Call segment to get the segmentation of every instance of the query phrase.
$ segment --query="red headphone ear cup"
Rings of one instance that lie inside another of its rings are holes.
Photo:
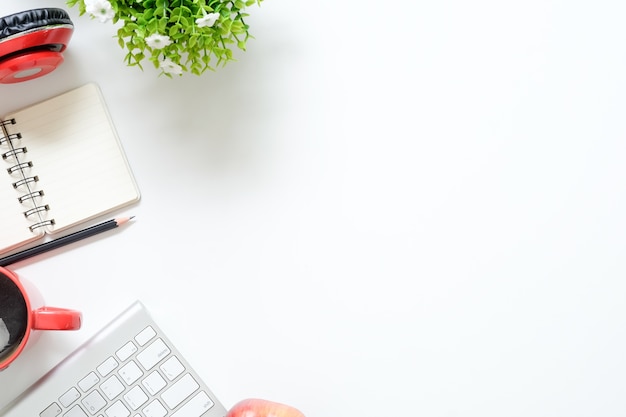
[[[31,51],[25,53],[13,56],[5,60],[0,60],[0,82],[5,84],[21,82],[42,76],[51,72],[64,61],[61,52],[49,51]]]
[[[43,8],[29,10],[4,17],[0,17],[0,83],[14,83],[28,80],[39,77],[51,72],[63,62],[61,52],[65,50],[73,32],[73,25],[68,14],[64,10],[56,8]]]

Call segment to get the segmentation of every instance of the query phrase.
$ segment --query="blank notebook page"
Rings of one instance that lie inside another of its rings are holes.
[[[88,84],[69,92],[7,116],[16,120],[15,130],[22,133],[22,142],[28,149],[27,158],[33,162],[32,173],[38,176],[37,188],[44,191],[43,202],[49,206],[49,211],[45,213],[45,218],[54,218],[55,226],[49,226],[46,231],[52,233],[63,230],[117,209],[139,199],[139,192],[98,87],[94,84]],[[28,221],[22,225],[28,232]]]

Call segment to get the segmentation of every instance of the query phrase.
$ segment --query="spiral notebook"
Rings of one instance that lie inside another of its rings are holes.
[[[91,83],[0,118],[0,166],[4,165],[4,170],[0,170],[0,254],[43,238],[47,234],[53,235],[140,200],[140,193],[99,88],[96,84]]]

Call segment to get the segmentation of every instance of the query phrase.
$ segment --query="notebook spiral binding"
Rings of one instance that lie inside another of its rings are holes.
[[[14,118],[12,119],[0,120],[0,146],[7,146],[9,149],[0,154],[3,160],[13,164],[7,170],[9,175],[19,174],[20,178],[12,183],[13,188],[23,193],[17,199],[19,203],[23,205],[29,202],[34,206],[27,208],[22,212],[27,219],[34,219],[35,222],[28,227],[33,232],[37,229],[42,227],[54,225],[55,219],[46,219],[41,215],[50,210],[49,204],[40,204],[35,201],[44,195],[43,190],[39,190],[33,189],[35,184],[39,181],[38,175],[29,175],[24,171],[33,167],[32,161],[21,160],[28,151],[25,146],[17,146],[22,137],[21,133],[9,133],[8,126],[17,124]]]

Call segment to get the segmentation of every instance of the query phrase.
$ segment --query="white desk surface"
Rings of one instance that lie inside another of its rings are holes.
[[[172,79],[126,67],[112,27],[70,12],[77,27],[61,69],[36,81],[0,87],[0,115],[91,81],[100,84],[142,192],[142,202],[123,212],[137,216],[135,223],[123,229],[15,266],[18,274],[39,286],[49,304],[77,308],[84,312],[84,329],[74,333],[46,333],[21,361],[0,375],[0,406],[103,326],[135,299],[141,299],[228,408],[242,398],[260,397],[291,404],[312,416],[535,416],[623,416],[626,367],[626,171],[624,160],[626,153],[626,2],[603,0],[588,2],[531,0],[523,3],[493,0],[368,2],[351,0],[316,3],[291,0],[266,0],[260,8],[250,7],[253,39],[246,53],[216,73]],[[3,0],[0,11],[4,16],[27,8],[65,5],[63,0]]]

